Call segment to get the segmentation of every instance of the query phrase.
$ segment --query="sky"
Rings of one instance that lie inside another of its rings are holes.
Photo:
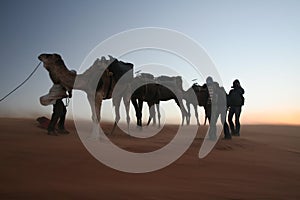
[[[174,30],[187,36],[203,47],[214,63],[225,88],[228,92],[234,80],[239,79],[245,91],[245,105],[243,109],[241,119],[243,124],[300,124],[300,96],[298,87],[300,83],[300,2],[288,0],[284,1],[270,0],[241,0],[183,1],[169,0],[137,1],[131,0],[123,1],[119,0],[101,1],[73,1],[69,0],[33,1],[2,0],[0,10],[0,43],[1,70],[0,77],[0,99],[25,79],[39,62],[37,56],[42,53],[59,53],[69,68],[81,72],[80,67],[86,57],[97,45],[113,35],[132,29],[147,27],[156,27]],[[0,117],[37,117],[42,115],[50,117],[52,110],[52,106],[42,106],[39,102],[39,97],[47,93],[52,84],[47,72],[43,67],[39,68],[33,77],[22,87],[6,99],[0,102]],[[180,113],[174,101],[161,103],[164,117],[174,122],[180,122]],[[108,120],[113,120],[110,100],[106,100],[103,105],[102,116]],[[91,115],[87,100],[82,99],[82,107],[76,108],[81,110],[83,118],[90,119]],[[122,60],[132,62],[138,69],[141,58],[138,53],[134,57],[124,56]],[[74,107],[68,106],[68,118],[72,118]],[[78,97],[83,98],[84,94],[77,90]],[[204,84],[204,79],[198,77],[199,84]],[[134,120],[133,108],[131,114]],[[147,54],[146,50],[143,55]]]

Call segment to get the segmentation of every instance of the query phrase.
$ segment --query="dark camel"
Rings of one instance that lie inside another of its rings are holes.
[[[208,90],[207,85],[205,84],[202,86],[201,86],[197,84],[193,84],[188,90],[184,92],[184,98],[186,101],[187,110],[188,114],[187,121],[188,125],[190,122],[190,115],[191,117],[190,110],[190,105],[192,104],[194,108],[195,112],[195,115],[197,122],[198,127],[200,125],[199,120],[197,108],[197,106],[201,106],[204,107],[205,113],[205,120],[204,124],[206,124],[207,117],[208,119],[210,115],[210,110],[208,106],[209,93]]]
[[[150,74],[142,74],[134,79],[135,84],[143,86],[138,87],[134,86],[131,88],[135,91],[132,95],[131,100],[136,112],[137,122],[137,126],[142,126],[142,109],[144,101],[148,103],[150,115],[147,125],[150,123],[155,114],[154,105],[156,105],[158,113],[158,121],[160,127],[160,122],[159,101],[166,101],[174,99],[176,103],[179,107],[181,111],[182,115],[182,126],[185,118],[187,116],[187,112],[184,108],[182,98],[183,100],[183,95],[182,82],[181,77],[171,77],[163,76],[155,78]]]

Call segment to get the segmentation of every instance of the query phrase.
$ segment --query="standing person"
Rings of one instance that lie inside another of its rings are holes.
[[[232,135],[236,136],[240,136],[240,122],[239,120],[241,112],[241,108],[244,104],[244,99],[243,95],[244,93],[244,89],[242,88],[238,79],[237,79],[235,80],[234,80],[232,88],[229,93],[228,100],[229,109],[228,120],[230,127],[230,128]],[[233,119],[232,121],[234,114],[235,116],[235,124],[233,123]]]
[[[65,129],[65,125],[64,127],[66,112],[67,112],[66,107],[63,102],[62,99],[57,99],[54,105],[53,106],[53,114],[52,114],[50,122],[48,128],[48,134],[51,135],[56,135],[55,130],[56,123],[58,126],[58,130],[57,128],[58,133],[66,134],[70,133]]]
[[[67,110],[66,107],[63,102],[63,98],[71,98],[72,96],[72,91],[68,91],[68,96],[66,93],[66,89],[64,88],[59,84],[54,84],[51,88],[49,92],[49,94],[45,95],[40,98],[40,101],[42,105],[48,105],[53,104],[53,112],[48,128],[48,135],[57,135],[57,134],[55,130],[56,123],[58,126],[58,133],[64,134],[68,134],[69,133],[65,128],[64,124],[65,122],[65,118]]]
[[[216,125],[219,115],[220,115],[223,126],[224,135],[224,139],[231,139],[231,135],[230,134],[228,125],[226,121],[226,113],[227,109],[226,96],[227,95],[225,90],[222,86],[221,88],[218,83],[213,81],[212,77],[209,76],[206,80],[206,82],[208,89],[209,95],[209,99],[207,107],[208,111],[208,118],[210,122],[210,124],[209,135],[210,139],[215,140],[216,138]]]

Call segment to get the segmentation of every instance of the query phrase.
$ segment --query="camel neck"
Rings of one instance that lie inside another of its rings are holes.
[[[66,66],[58,66],[54,69],[58,69],[50,72],[51,79],[52,79],[54,83],[58,83],[60,84],[68,90],[70,90],[69,91],[73,89],[74,83],[76,78],[76,74],[73,73],[66,68]]]

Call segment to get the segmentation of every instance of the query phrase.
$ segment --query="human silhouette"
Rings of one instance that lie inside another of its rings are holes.
[[[61,99],[57,99],[54,105],[53,106],[53,112],[48,128],[48,134],[51,135],[57,135],[55,131],[55,127],[57,123],[58,127],[58,130],[57,128],[58,133],[64,134],[68,134],[70,132],[66,130],[64,125],[65,123],[65,118],[67,110],[65,105],[62,100],[62,97]],[[70,97],[71,97],[70,93],[69,96]]]
[[[214,81],[213,80],[211,76],[207,77],[206,82],[208,89],[209,93],[209,97],[207,109],[209,110],[208,118],[210,122],[209,137],[213,140],[217,139],[216,136],[216,125],[219,115],[220,115],[223,126],[224,135],[224,139],[231,139],[231,135],[230,134],[228,125],[226,121],[226,113],[227,109],[226,96],[226,92],[224,88],[225,87],[220,87],[218,83]]]
[[[48,135],[57,135],[55,127],[58,125],[57,133],[66,134],[70,133],[65,129],[64,123],[65,125],[65,118],[67,110],[65,104],[63,103],[63,99],[68,97],[69,98],[73,97],[72,96],[72,90],[68,91],[68,95],[66,92],[66,89],[62,86],[59,84],[54,84],[50,89],[48,94],[41,97],[40,96],[40,101],[42,105],[49,105],[53,104],[53,111],[50,122],[47,129],[48,131]]]
[[[242,88],[238,79],[235,79],[233,83],[232,88],[229,93],[228,98],[228,102],[229,108],[228,121],[230,126],[231,134],[235,136],[240,136],[240,121],[241,109],[244,104],[244,99],[243,95],[244,93],[244,89]],[[235,125],[233,122],[233,116],[235,116]]]

